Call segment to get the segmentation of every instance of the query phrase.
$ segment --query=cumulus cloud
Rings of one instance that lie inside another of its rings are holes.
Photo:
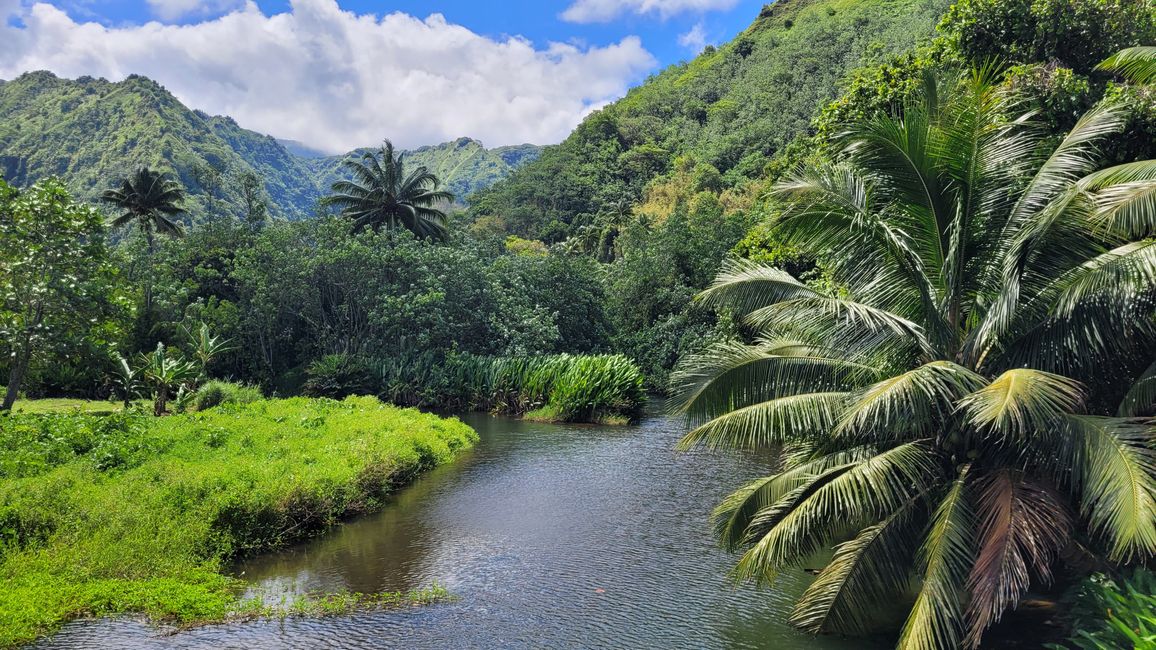
[[[701,13],[716,10],[729,10],[737,4],[738,0],[575,0],[561,15],[564,20],[579,23],[587,23],[608,22],[624,14],[656,14],[665,19],[681,13],[694,12]]]
[[[342,11],[334,0],[293,0],[290,12],[266,16],[254,3],[216,19],[188,25],[169,25],[153,22],[140,26],[108,27],[95,23],[78,23],[51,4],[39,3],[19,9],[20,26],[0,24],[0,78],[11,78],[28,70],[47,69],[63,76],[93,75],[117,80],[135,72],[159,81],[189,106],[234,117],[243,126],[334,152],[373,144],[387,137],[404,147],[440,142],[463,136],[477,137],[491,146],[524,142],[549,143],[562,139],[586,113],[625,93],[629,83],[657,65],[635,36],[609,46],[584,48],[555,42],[541,48],[520,37],[491,40],[434,14],[423,20],[399,12],[380,17]]]
[[[707,44],[707,37],[704,26],[700,21],[689,31],[683,34],[678,37],[678,44],[691,50],[696,54],[701,53]]]
[[[164,20],[176,20],[188,16],[198,16],[215,15],[242,8],[246,0],[146,0],[154,15]]]

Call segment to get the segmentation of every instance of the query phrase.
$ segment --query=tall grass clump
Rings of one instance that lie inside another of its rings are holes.
[[[386,405],[369,396],[340,401],[300,398],[225,404],[205,411],[157,419],[130,412],[101,417],[79,414],[13,415],[0,419],[0,648],[23,644],[73,618],[134,612],[180,623],[217,620],[246,612],[236,596],[235,581],[220,573],[225,563],[239,556],[278,547],[319,533],[344,518],[377,509],[387,495],[423,471],[451,459],[477,439],[472,429],[458,421]]]
[[[192,400],[193,410],[202,411],[224,404],[246,404],[258,401],[263,398],[261,390],[257,387],[244,384],[219,380],[212,380],[200,386],[197,390]]]
[[[642,374],[633,362],[621,355],[551,355],[516,357],[492,357],[469,355],[442,356],[427,352],[375,360],[365,363],[373,374],[380,398],[396,404],[463,410],[485,410],[549,421],[580,422],[628,422],[637,418],[645,399]]]

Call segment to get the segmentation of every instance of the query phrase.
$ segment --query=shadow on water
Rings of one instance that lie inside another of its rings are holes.
[[[773,590],[731,585],[725,574],[735,559],[714,547],[710,534],[709,513],[720,498],[743,481],[766,472],[771,459],[746,453],[678,452],[673,449],[683,430],[678,422],[656,416],[633,428],[546,425],[480,415],[462,417],[482,434],[478,446],[451,465],[438,468],[398,494],[382,512],[342,526],[324,537],[284,551],[250,559],[233,569],[258,592],[275,598],[305,591],[357,591],[404,590],[440,582],[459,598],[455,603],[326,619],[295,619],[211,626],[164,637],[157,629],[126,620],[75,623],[39,646],[46,648],[114,647],[131,648],[490,648],[503,647],[758,648],[828,650],[871,647],[862,640],[803,637],[783,623],[792,601],[809,580],[802,572],[784,576]]]

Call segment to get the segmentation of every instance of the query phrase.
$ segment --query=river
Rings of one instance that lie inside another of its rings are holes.
[[[480,415],[462,417],[482,434],[477,446],[454,463],[434,470],[403,490],[382,512],[347,524],[318,539],[278,553],[256,557],[237,566],[234,571],[266,596],[315,590],[405,590],[440,582],[458,598],[450,603],[321,619],[298,618],[209,626],[176,633],[127,619],[75,622],[35,647],[59,649],[94,648],[286,649],[293,648],[697,648],[841,650],[872,647],[863,641],[800,635],[784,623],[792,601],[810,579],[802,571],[784,575],[771,590],[733,585],[725,575],[735,558],[716,548],[710,535],[709,512],[724,494],[767,469],[770,458],[740,452],[674,451],[683,426],[672,419],[653,417],[634,428],[548,425]]]

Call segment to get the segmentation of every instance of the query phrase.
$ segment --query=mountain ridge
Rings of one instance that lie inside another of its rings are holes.
[[[229,177],[251,172],[263,179],[272,214],[287,218],[307,217],[332,181],[341,176],[340,162],[369,148],[332,156],[293,141],[286,141],[242,127],[233,118],[188,108],[158,82],[140,75],[130,75],[120,82],[86,76],[66,79],[47,71],[32,71],[10,80],[0,80],[0,176],[17,185],[26,185],[48,176],[60,176],[79,197],[92,200],[117,179],[143,163],[170,170],[189,191],[188,208],[195,218],[208,213],[211,205],[240,206],[239,192]],[[413,163],[427,165],[460,200],[510,173],[517,166],[534,159],[540,148],[533,144],[489,149],[469,137],[445,143],[425,146],[406,154]],[[198,182],[204,169],[226,170],[217,186]]]

